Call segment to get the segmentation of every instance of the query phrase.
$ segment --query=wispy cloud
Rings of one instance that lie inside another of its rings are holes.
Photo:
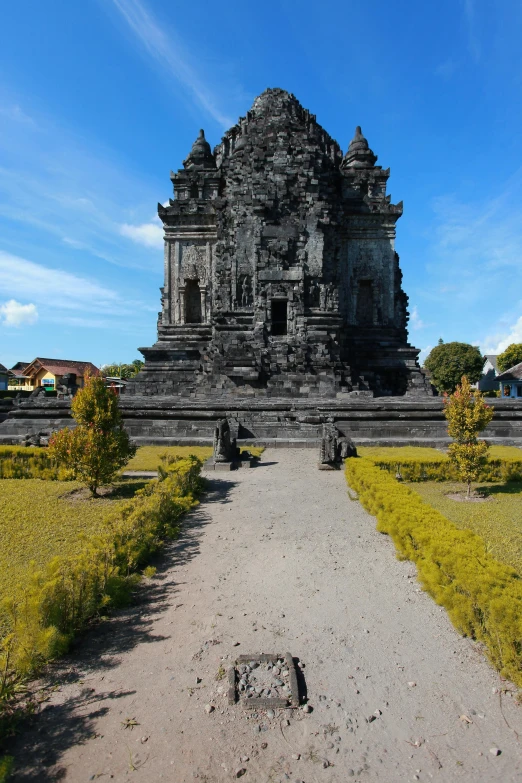
[[[522,187],[520,183],[521,168],[510,180],[498,196],[481,201],[463,203],[454,196],[447,196],[436,199],[433,204],[435,215],[434,240],[428,265],[428,271],[433,279],[425,292],[426,298],[446,300],[450,297],[457,303],[461,301],[470,306],[474,303],[501,294],[505,297],[506,274],[510,275],[511,285],[520,287],[522,283],[522,225],[520,221],[520,211],[522,207]]]
[[[148,222],[137,225],[133,225],[125,223],[120,226],[120,231],[121,235],[126,237],[137,243],[146,247],[163,248],[163,229],[159,220],[156,218]]]
[[[53,269],[26,259],[0,251],[0,288],[9,295],[21,297],[62,310],[81,308],[91,310],[106,306],[119,300],[118,294],[97,282],[61,269]]]
[[[521,168],[495,194],[465,202],[452,195],[439,198],[433,203],[435,218],[431,232],[432,242],[427,248],[425,272],[415,292],[416,300],[432,321],[443,325],[448,339],[463,339],[471,343],[478,343],[483,351],[494,352],[520,337],[522,303],[519,298],[522,287],[522,225],[520,221],[522,206]],[[432,340],[439,335],[426,331],[427,337]],[[416,322],[412,316],[412,329]],[[433,326],[425,322],[424,327]]]
[[[426,325],[419,315],[418,308],[417,306],[414,306],[410,315],[410,326],[413,331],[417,331],[425,328]]]
[[[36,305],[32,303],[24,304],[12,299],[0,305],[0,315],[1,321],[4,326],[20,327],[24,325],[34,325],[38,319],[38,311]]]
[[[466,25],[468,40],[468,49],[474,61],[477,62],[480,60],[481,52],[480,42],[477,30],[476,11],[475,0],[463,0],[463,5],[464,17]]]
[[[0,105],[0,118],[7,119],[16,122],[36,127],[36,121],[24,111],[21,106],[15,103],[16,104],[8,104]]]
[[[485,349],[483,349],[485,353],[498,354],[504,351],[511,343],[522,343],[522,315],[516,321],[502,331],[496,334],[487,336],[484,340]]]
[[[458,70],[459,64],[454,58],[450,57],[444,61],[439,64],[435,69],[435,74],[445,79],[450,79],[454,74]]]
[[[147,54],[163,68],[167,67],[170,75],[178,81],[203,110],[224,128],[231,126],[235,121],[217,105],[217,100],[198,73],[188,52],[176,32],[170,26],[168,34],[162,29],[146,5],[139,0],[112,0],[114,5],[139,41]]]

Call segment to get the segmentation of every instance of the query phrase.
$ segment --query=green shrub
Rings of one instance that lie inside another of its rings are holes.
[[[114,391],[106,387],[104,379],[100,376],[88,376],[83,387],[76,394],[71,403],[71,413],[77,425],[74,429],[66,428],[52,434],[48,446],[51,457],[70,471],[72,477],[85,482],[94,497],[99,487],[111,483],[121,469],[136,452],[136,447],[123,427],[121,412],[118,405],[118,398]]]
[[[503,675],[522,687],[522,582],[514,570],[498,562],[487,553],[484,541],[471,531],[460,530],[441,514],[422,501],[419,496],[366,458],[346,460],[346,475],[349,485],[358,492],[361,503],[377,520],[377,530],[392,536],[400,557],[416,562],[420,583],[438,604],[445,607],[453,624],[463,634],[484,643],[490,660]]]

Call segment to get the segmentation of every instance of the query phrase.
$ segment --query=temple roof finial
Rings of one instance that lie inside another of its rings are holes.
[[[200,129],[199,134],[187,158],[183,163],[185,169],[189,170],[210,169],[216,169],[216,162],[209,144],[205,138],[204,130]]]
[[[345,168],[352,167],[357,168],[372,168],[377,161],[377,157],[369,147],[368,142],[362,133],[361,126],[357,126],[355,130],[355,134],[350,144],[347,152],[340,167]]]

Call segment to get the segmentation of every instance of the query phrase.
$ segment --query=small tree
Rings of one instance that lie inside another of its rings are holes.
[[[448,423],[448,434],[455,440],[449,447],[449,458],[456,467],[460,477],[467,485],[467,499],[471,498],[471,482],[477,480],[481,467],[487,460],[488,445],[485,441],[477,439],[477,435],[484,429],[491,420],[494,412],[491,406],[486,405],[480,392],[476,389],[472,389],[467,377],[463,376],[460,385],[450,397],[445,399],[444,413]]]
[[[481,379],[485,359],[478,348],[469,344],[457,342],[445,343],[440,342],[432,350],[426,359],[424,365],[431,373],[431,381],[440,393],[453,393],[464,374],[472,384]]]
[[[92,376],[87,378],[84,388],[78,391],[71,404],[72,414],[78,425],[73,430],[66,428],[54,433],[49,442],[49,455],[69,469],[73,477],[81,480],[87,484],[93,497],[97,495],[98,487],[111,482],[117,473],[135,453],[136,448],[122,426],[117,396],[112,389],[107,388],[101,376]]]
[[[522,343],[512,343],[505,349],[506,350],[497,356],[497,365],[500,372],[503,372],[522,362]]]

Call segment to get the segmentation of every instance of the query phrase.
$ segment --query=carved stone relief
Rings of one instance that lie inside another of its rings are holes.
[[[207,263],[207,250],[205,245],[190,245],[182,247],[181,269],[180,276],[182,280],[199,280],[200,284],[206,285],[208,276]]]

